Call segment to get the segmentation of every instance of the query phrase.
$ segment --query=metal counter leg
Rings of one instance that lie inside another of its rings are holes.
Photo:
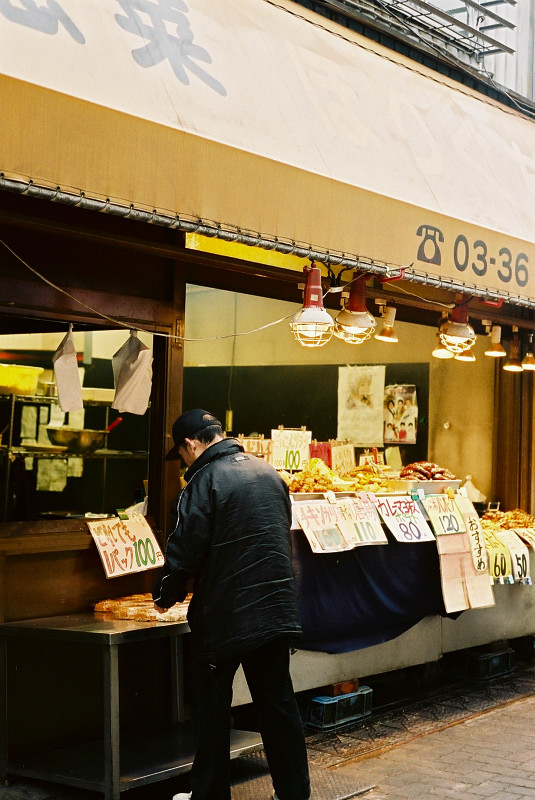
[[[0,640],[0,781],[3,785],[7,785],[8,751],[7,685],[7,637],[1,635]]]
[[[119,708],[119,680],[118,657],[118,645],[103,646],[103,684],[104,714],[104,781],[105,785],[104,800],[119,800],[120,796],[120,731]]]

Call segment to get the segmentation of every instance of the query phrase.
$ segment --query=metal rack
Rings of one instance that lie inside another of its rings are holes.
[[[12,464],[16,458],[28,458],[62,460],[74,457],[85,459],[98,460],[102,462],[102,486],[106,482],[107,460],[112,459],[148,459],[148,451],[109,450],[105,448],[89,453],[77,453],[57,450],[53,448],[40,450],[34,447],[14,446],[15,408],[18,403],[40,406],[50,406],[58,403],[58,398],[41,395],[26,396],[12,394],[10,395],[0,395],[0,402],[10,402],[8,427],[1,433],[7,433],[7,441],[5,445],[0,444],[0,480],[2,500],[2,505],[0,509],[0,522],[7,521]],[[104,427],[108,428],[110,402],[103,400],[84,400],[84,407],[95,406],[103,407],[105,411],[105,418]]]

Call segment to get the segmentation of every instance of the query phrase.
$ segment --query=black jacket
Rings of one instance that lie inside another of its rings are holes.
[[[154,601],[163,608],[185,599],[189,578],[194,577],[193,596],[188,613],[188,621],[195,640],[199,657],[210,661],[240,654],[278,636],[296,636],[301,632],[296,601],[290,539],[291,509],[287,487],[274,468],[255,456],[244,453],[242,446],[235,439],[224,439],[208,447],[185,473],[187,484],[179,496],[177,507],[177,525],[167,541],[165,565],[153,592]]]

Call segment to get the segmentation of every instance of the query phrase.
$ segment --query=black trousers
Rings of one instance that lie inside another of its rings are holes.
[[[310,784],[306,749],[302,723],[293,690],[289,669],[289,647],[286,638],[279,638],[238,657],[210,664],[196,663],[198,683],[197,697],[193,712],[196,737],[196,752],[191,773],[192,800],[230,800],[230,725],[233,679],[241,662],[259,720],[261,736],[275,791],[279,800],[309,800]]]

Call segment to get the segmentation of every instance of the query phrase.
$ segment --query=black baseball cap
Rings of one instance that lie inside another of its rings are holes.
[[[186,438],[191,439],[195,438],[195,434],[212,425],[221,425],[220,421],[210,412],[203,409],[196,408],[184,412],[176,419],[172,427],[172,434],[174,443],[174,447],[170,450],[166,456],[166,460],[176,460],[179,458],[178,447],[183,443]]]

